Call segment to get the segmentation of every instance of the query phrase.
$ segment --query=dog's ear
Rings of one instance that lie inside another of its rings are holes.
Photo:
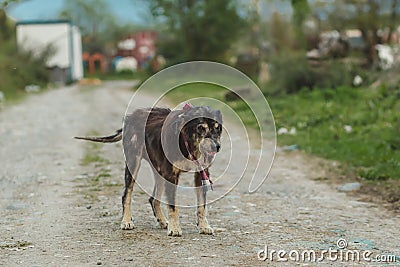
[[[218,123],[222,124],[222,114],[220,110],[216,110],[215,113],[215,119]]]
[[[175,135],[178,135],[180,133],[184,126],[186,121],[186,118],[184,113],[178,115],[176,119],[173,124],[173,127]]]

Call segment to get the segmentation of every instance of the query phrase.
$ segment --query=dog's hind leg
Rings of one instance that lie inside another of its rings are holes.
[[[140,158],[138,157],[135,163],[131,165],[133,174],[131,172],[127,165],[126,164],[125,171],[125,187],[122,199],[123,213],[123,218],[121,224],[121,229],[126,230],[130,230],[134,228],[134,225],[132,220],[131,207],[131,201],[133,188],[140,165]]]
[[[162,229],[167,229],[168,224],[165,216],[161,208],[161,202],[160,202],[165,186],[165,182],[164,178],[159,175],[156,171],[154,171],[154,175],[155,183],[153,192],[152,197],[148,198],[154,214],[159,224]]]
[[[182,231],[179,224],[179,219],[178,208],[176,205],[176,191],[178,183],[179,175],[180,174],[173,174],[173,178],[172,176],[171,179],[165,181],[165,192],[167,197],[168,205],[168,219],[169,219],[167,232],[169,236],[180,236],[182,235]]]
[[[197,202],[197,224],[199,231],[200,234],[213,234],[213,230],[210,226],[206,217],[206,193],[202,185],[202,180],[201,176],[199,172],[196,172],[194,177],[194,181],[196,190]]]

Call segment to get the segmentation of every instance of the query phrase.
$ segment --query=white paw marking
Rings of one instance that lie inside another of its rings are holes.
[[[161,220],[160,219],[159,224],[162,230],[163,229],[167,229],[168,227],[168,222],[167,221],[163,221]]]
[[[206,226],[208,227],[201,227],[199,228],[199,232],[200,234],[213,235],[214,233],[213,227],[212,229],[210,226]]]
[[[180,227],[178,226],[173,227],[168,226],[168,236],[178,237],[182,236],[182,231]]]
[[[121,224],[121,229],[124,230],[130,230],[134,229],[134,225],[133,221],[125,222],[127,221],[122,221]]]

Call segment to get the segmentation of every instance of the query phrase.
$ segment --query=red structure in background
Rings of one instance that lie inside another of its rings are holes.
[[[142,31],[126,36],[118,45],[118,49],[116,57],[133,57],[137,60],[139,68],[143,68],[155,57],[156,53],[155,43],[157,35],[155,31]]]
[[[96,69],[100,68],[100,70],[102,73],[106,73],[107,69],[105,56],[99,53],[95,53],[91,55],[88,54],[90,53],[84,52],[82,56],[83,57],[83,61],[86,65],[87,63],[88,69],[90,74],[94,74],[96,71]]]

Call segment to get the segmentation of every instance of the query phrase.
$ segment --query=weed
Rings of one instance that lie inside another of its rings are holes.
[[[85,148],[84,156],[82,158],[80,164],[83,166],[87,166],[91,164],[94,164],[98,166],[102,166],[110,163],[110,161],[100,156],[100,150],[102,146],[102,144],[91,142],[87,142]],[[89,136],[94,136],[99,135],[99,133],[95,131],[91,131],[86,135]]]

